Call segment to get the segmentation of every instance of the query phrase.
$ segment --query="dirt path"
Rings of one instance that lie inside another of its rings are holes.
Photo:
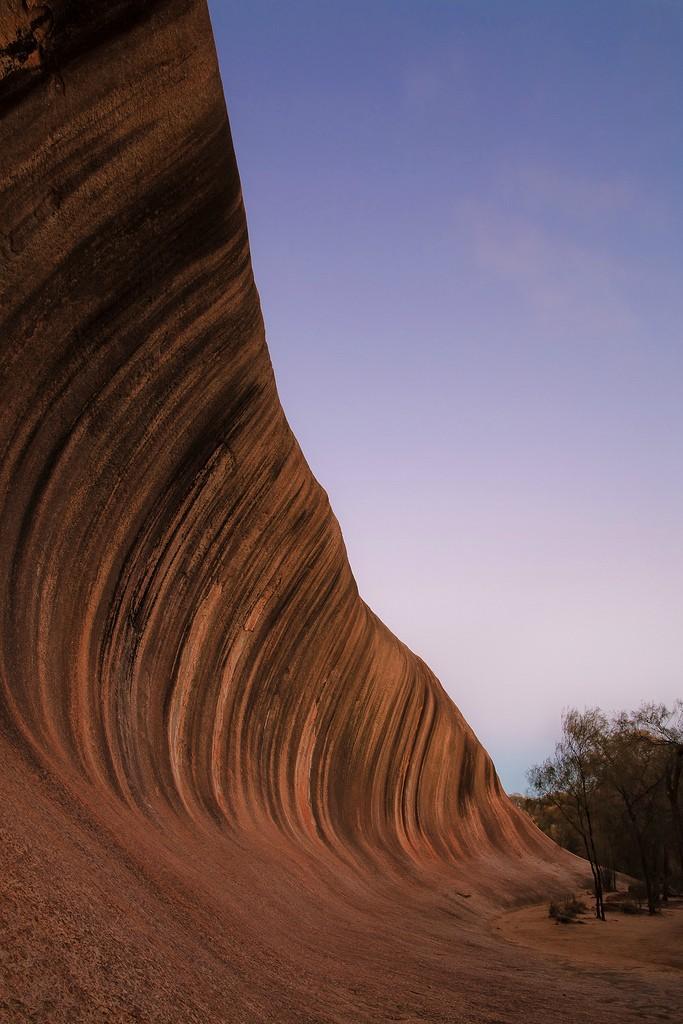
[[[507,913],[496,919],[493,929],[509,942],[560,958],[576,966],[637,970],[648,973],[683,972],[683,900],[652,917],[644,913],[632,916],[608,908],[607,921],[602,923],[589,914],[582,915],[576,923],[565,925],[557,924],[548,915],[547,902]]]

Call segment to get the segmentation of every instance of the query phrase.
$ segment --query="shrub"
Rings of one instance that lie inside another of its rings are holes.
[[[585,902],[573,896],[564,902],[564,912],[573,916],[577,916],[588,911],[588,907]]]
[[[638,904],[635,900],[624,900],[618,905],[622,913],[632,915],[636,915],[640,913],[640,908]]]
[[[639,911],[642,907],[643,903],[647,903],[648,898],[646,886],[641,882],[629,883],[628,889],[628,893],[632,901],[636,903]],[[650,912],[654,913],[656,908],[660,902],[659,896],[657,893],[652,902],[653,904]]]
[[[588,908],[586,904],[572,895],[559,902],[551,899],[548,910],[548,916],[553,919],[558,923],[566,924],[574,922],[579,914],[586,912]]]

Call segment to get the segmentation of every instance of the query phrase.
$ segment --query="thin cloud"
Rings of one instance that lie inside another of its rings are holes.
[[[519,192],[541,205],[579,217],[608,216],[633,212],[636,208],[642,209],[643,198],[633,182],[625,179],[595,178],[568,173],[557,167],[537,164],[526,164],[513,169],[511,176]]]
[[[578,333],[576,340],[580,342],[581,336],[610,338],[632,333],[638,326],[638,317],[630,299],[634,285],[634,271],[618,258],[593,246],[583,245],[542,221],[477,201],[460,203],[456,213],[459,230],[465,234],[476,271],[494,286],[502,284],[513,287],[539,325],[561,333],[568,327]]]

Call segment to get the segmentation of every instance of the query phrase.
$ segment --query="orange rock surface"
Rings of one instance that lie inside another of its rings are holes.
[[[197,0],[97,3],[68,0],[40,6],[0,0],[0,249],[2,258],[0,484],[0,763],[2,767],[0,1021],[276,1022],[642,1020],[617,986],[597,1018],[586,983],[505,944],[485,922],[496,909],[572,886],[585,868],[555,848],[506,798],[489,757],[428,668],[391,634],[359,598],[338,525],[287,424],[279,402],[251,268],[245,216],[206,6]],[[572,998],[558,1005],[557,985]]]

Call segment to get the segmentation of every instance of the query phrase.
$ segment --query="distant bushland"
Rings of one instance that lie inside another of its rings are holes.
[[[671,894],[683,892],[683,702],[677,699],[672,706],[647,702],[635,711],[622,711],[610,717],[598,708],[566,711],[562,718],[562,734],[553,755],[528,770],[529,794],[512,798],[556,842],[572,852],[586,857],[590,864],[596,900],[596,915],[604,920],[604,893],[615,888],[616,873],[623,872],[639,880],[644,903],[652,915]]]

